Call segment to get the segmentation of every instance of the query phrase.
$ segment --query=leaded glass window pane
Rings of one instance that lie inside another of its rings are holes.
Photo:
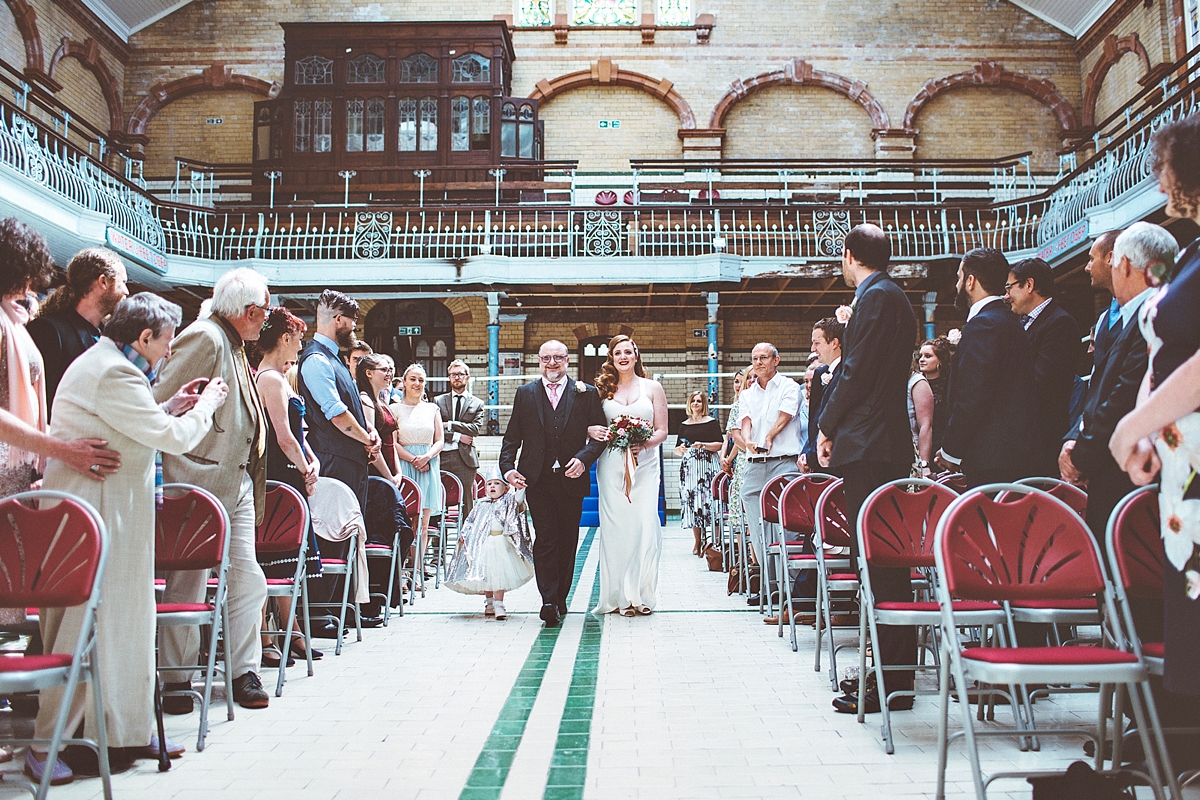
[[[421,99],[420,108],[420,151],[436,151],[438,147],[438,100],[434,97],[427,97]]]
[[[383,83],[385,79],[385,60],[371,54],[365,54],[348,61],[347,82],[352,84],[367,83]]]
[[[603,26],[633,25],[638,23],[638,0],[573,0],[573,25]]]
[[[546,26],[552,23],[551,7],[551,0],[519,0],[518,9],[518,26]]]
[[[330,152],[332,147],[332,100],[327,98],[321,98],[313,101],[313,152],[318,153]]]
[[[478,54],[466,54],[455,59],[452,63],[453,70],[452,75],[452,83],[490,83],[490,60]]]
[[[531,105],[526,104],[521,106],[520,115],[520,157],[531,159],[536,157],[535,150],[535,130],[533,109]]]
[[[412,152],[417,150],[417,132],[418,128],[417,101],[414,97],[399,98],[399,142],[398,149],[403,152]]]
[[[455,151],[469,151],[469,128],[470,100],[466,97],[459,96],[452,99],[451,106],[451,149]]]
[[[490,98],[481,96],[472,99],[471,123],[471,142],[470,146],[472,150],[491,150],[491,105]]]
[[[416,53],[404,59],[399,62],[399,83],[436,83],[438,79],[438,61],[425,53]]]
[[[661,26],[686,26],[692,24],[691,11],[691,0],[657,0],[657,8],[656,23]]]
[[[295,80],[297,84],[306,85],[324,85],[333,83],[333,61],[316,54],[297,61],[295,65],[296,71]]]
[[[516,157],[518,148],[517,139],[516,106],[512,103],[503,103],[501,111],[501,157]]]
[[[365,125],[366,135],[366,151],[371,152],[382,152],[384,148],[385,104],[383,98],[372,98],[367,101]]]
[[[311,102],[307,100],[296,100],[294,104],[293,129],[293,151],[299,153],[310,152],[310,144],[312,116],[312,109]]]
[[[364,101],[358,98],[347,101],[346,106],[346,152],[363,152]]]

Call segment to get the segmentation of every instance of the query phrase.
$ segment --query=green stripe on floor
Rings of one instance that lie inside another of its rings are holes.
[[[590,743],[590,731],[595,701],[596,685],[604,620],[590,612],[599,602],[600,582],[598,565],[588,610],[586,614],[571,681],[552,758],[543,800],[579,800],[583,797]]]
[[[543,680],[561,629],[561,625],[551,628],[543,627],[539,632],[493,728],[480,753],[458,800],[498,800],[509,773]],[[598,528],[592,527],[587,532],[577,555],[572,586],[567,599],[569,607]],[[598,592],[598,579],[592,594]],[[593,598],[592,603],[597,602],[598,596]],[[584,619],[592,619],[589,613]]]

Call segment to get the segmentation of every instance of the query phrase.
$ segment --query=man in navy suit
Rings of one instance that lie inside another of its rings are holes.
[[[1001,300],[1010,268],[1002,252],[991,248],[977,248],[967,252],[959,266],[956,306],[968,315],[955,356],[948,391],[950,417],[937,460],[943,467],[963,472],[969,486],[1011,481],[1034,474],[1031,470],[1032,440],[1039,435],[1036,416],[1034,367],[1032,347],[1018,319]]]
[[[860,509],[868,494],[886,482],[908,476],[912,460],[912,439],[908,420],[906,392],[918,326],[910,299],[886,273],[892,251],[886,234],[876,225],[864,224],[851,229],[844,242],[842,258],[843,276],[848,286],[855,289],[852,315],[846,326],[842,361],[820,415],[816,454],[821,466],[839,469],[844,478],[848,522],[856,526]],[[884,626],[876,646],[875,655],[886,665],[916,663],[916,633],[911,626]],[[870,578],[877,601],[911,601],[912,594],[909,570],[872,568]],[[874,688],[860,687],[858,694],[835,698],[834,708],[841,713],[856,713],[860,700],[866,713],[880,711],[880,697]],[[912,690],[913,672],[890,672],[888,691]],[[912,708],[912,696],[896,698],[888,706],[893,710]]]
[[[1062,440],[1070,426],[1069,411],[1077,364],[1082,353],[1079,327],[1074,318],[1053,300],[1054,272],[1043,259],[1025,259],[1012,266],[1004,287],[1006,298],[1028,336],[1033,351],[1035,383],[1037,392],[1037,426],[1033,435],[1035,440],[1031,475],[1058,477],[1058,459]]]
[[[811,338],[811,352],[817,356],[818,368],[814,371],[810,385],[808,403],[808,439],[801,456],[801,469],[807,473],[819,468],[816,451],[819,417],[832,390],[842,359],[842,344],[845,334],[845,325],[832,316],[820,320],[814,326]]]

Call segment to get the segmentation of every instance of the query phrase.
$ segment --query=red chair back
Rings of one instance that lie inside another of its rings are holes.
[[[402,476],[399,491],[407,513],[415,531],[419,528],[421,518],[422,500],[421,491],[418,485],[411,479],[406,476]],[[477,482],[481,478],[477,475]]]
[[[760,503],[763,522],[778,524],[780,520],[779,504],[783,492],[787,485],[799,475],[796,474],[779,475],[767,482],[762,491]]]
[[[937,484],[945,486],[953,491],[957,494],[962,494],[968,490],[965,476],[961,473],[949,473],[938,477],[935,481]]]
[[[884,567],[932,567],[935,561],[934,546],[936,527],[943,513],[958,496],[953,490],[942,484],[918,484],[910,480],[900,480],[888,484],[869,497],[860,512],[863,527],[862,552],[868,563]],[[920,488],[911,493],[908,488]]]
[[[787,532],[805,535],[813,533],[816,523],[816,510],[817,502],[825,489],[838,479],[831,476],[819,474],[804,474],[796,477],[788,482],[783,491],[779,504],[779,515],[782,526]]]
[[[20,608],[77,606],[88,602],[102,568],[105,534],[103,522],[92,508],[82,501],[60,492],[38,491],[13,495],[0,502],[0,606]],[[38,500],[36,509],[29,504]]]
[[[164,487],[163,505],[156,515],[155,571],[212,569],[221,566],[227,539],[228,518],[222,505],[212,494],[201,488],[184,484],[169,484]]]
[[[1016,499],[1013,484],[1003,487],[1010,496],[1000,503],[977,489],[957,499],[943,515],[939,525],[938,544],[949,596],[970,600],[1050,600],[1091,597],[1105,588],[1105,577],[1091,533],[1080,517],[1061,501],[1033,488]]]
[[[1112,534],[1112,546],[1119,577],[1127,593],[1131,596],[1161,600],[1163,593],[1163,563],[1165,556],[1160,526],[1158,495],[1153,491],[1141,491],[1121,502],[1116,510]]]
[[[718,480],[719,500],[725,505],[729,505],[729,492],[731,481],[731,477],[727,474],[723,472],[718,475]]]
[[[477,472],[474,478],[473,485],[474,499],[480,499],[486,496],[486,482],[482,476]]]
[[[724,472],[718,472],[713,477],[710,484],[710,494],[712,499],[719,502],[721,498],[721,486],[722,478],[726,476]]]
[[[815,518],[820,521],[819,532],[821,544],[832,547],[850,547],[852,543],[851,527],[847,518],[844,487],[842,479],[837,479],[832,482],[826,481],[814,511]]]
[[[1086,515],[1087,503],[1087,494],[1080,488],[1059,479],[1048,477],[1032,477],[1016,481],[1017,484],[1034,487],[1061,500],[1082,517]]]
[[[255,547],[257,553],[280,553],[296,551],[304,543],[309,524],[309,510],[306,502],[292,486],[274,481],[268,481],[265,499],[264,519],[261,525],[255,527]]]
[[[445,472],[441,472],[440,477],[443,489],[446,508],[458,507],[461,504],[463,492],[463,487],[457,476],[451,473]]]

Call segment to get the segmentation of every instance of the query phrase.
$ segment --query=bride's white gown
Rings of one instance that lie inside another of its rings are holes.
[[[627,608],[654,609],[662,544],[662,533],[658,512],[660,474],[659,450],[658,445],[639,454],[634,485],[627,500],[624,491],[624,452],[606,449],[598,460],[597,471],[599,518],[600,595],[594,613],[609,613]],[[612,399],[603,401],[604,414],[610,423],[621,415],[637,416],[652,421],[655,413],[645,378],[639,378],[641,393],[637,400],[627,406]]]

